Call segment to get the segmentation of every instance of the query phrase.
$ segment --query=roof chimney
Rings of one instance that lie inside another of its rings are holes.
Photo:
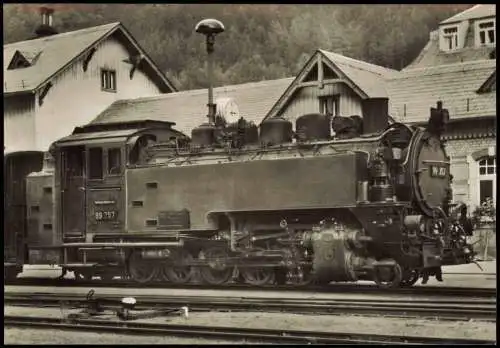
[[[36,36],[35,38],[39,38],[54,35],[58,33],[53,26],[53,17],[54,9],[46,7],[40,7],[41,22],[40,24],[37,28],[35,32]]]

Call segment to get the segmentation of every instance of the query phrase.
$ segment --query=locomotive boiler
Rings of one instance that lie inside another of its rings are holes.
[[[54,143],[51,150],[54,160],[54,187],[52,216],[28,209],[29,221],[52,220],[52,234],[43,229],[44,224],[32,222],[28,235],[29,263],[58,264],[84,278],[99,276],[104,279],[122,275],[138,282],[164,281],[183,283],[195,280],[213,284],[242,281],[255,285],[290,282],[295,283],[372,280],[381,286],[405,286],[414,284],[422,275],[440,266],[472,262],[473,253],[451,204],[450,161],[440,137],[449,115],[439,102],[437,108],[431,108],[431,117],[426,128],[388,122],[387,98],[364,100],[362,117],[334,117],[330,115],[310,114],[299,117],[294,128],[292,123],[279,117],[263,121],[259,127],[242,119],[231,125],[220,119],[195,128],[190,138],[174,130],[172,123],[146,121],[121,124],[94,124],[77,129],[73,134]],[[39,175],[28,176],[28,187],[46,186],[46,177]],[[38,203],[44,190],[29,189],[28,205]]]

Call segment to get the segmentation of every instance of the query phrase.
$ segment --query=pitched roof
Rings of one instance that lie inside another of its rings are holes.
[[[283,93],[269,111],[265,118],[276,117],[287,104],[289,100],[293,98],[294,92],[300,88],[300,84],[317,64],[318,58],[330,68],[348,85],[362,98],[388,97],[385,84],[386,79],[391,77],[398,73],[398,71],[361,61],[328,51],[318,49],[305,64],[302,69],[293,81]]]
[[[495,47],[484,46],[480,47],[476,47],[474,41],[474,36],[471,30],[468,32],[465,43],[463,48],[453,51],[441,51],[439,47],[439,30],[431,31],[429,41],[412,63],[403,70],[408,69],[440,65],[445,65],[464,62],[489,59],[495,50]]]
[[[451,17],[440,22],[440,24],[446,24],[450,23],[459,22],[466,20],[482,18],[493,16],[496,16],[496,5],[488,4],[480,4],[472,7]]]
[[[496,116],[496,93],[476,93],[479,89],[496,71],[496,62],[492,60],[481,60],[479,61],[404,70],[398,76],[388,80],[388,88],[390,99],[390,113],[395,119],[405,122],[418,122],[427,120],[429,113],[429,108],[439,100],[443,101],[443,106],[449,110],[451,119],[456,119],[473,117]]]
[[[93,120],[91,124],[122,122],[141,120],[171,121],[177,124],[173,127],[189,136],[192,129],[207,121],[207,107],[208,89],[200,89],[166,94],[158,96],[116,101]],[[214,88],[214,99],[231,98],[238,106],[239,114],[247,120],[259,124],[273,104],[291,82],[293,78],[282,79],[226,86]]]
[[[370,98],[381,97],[387,97],[387,93],[384,81],[398,73],[398,71],[358,60],[338,54],[320,49],[319,51],[341,70]]]
[[[120,22],[108,24],[60,34],[45,37],[37,39],[18,42],[4,45],[4,94],[32,92],[41,86],[64,68],[83,55],[103,40],[117,32],[124,35],[135,49],[144,54],[148,67],[149,74],[163,91],[177,90],[164,75],[139,46]],[[37,57],[35,64],[29,67],[9,70],[8,66],[17,51],[27,58]]]
[[[491,76],[483,83],[477,91],[477,93],[486,93],[491,92],[496,89],[496,69]]]

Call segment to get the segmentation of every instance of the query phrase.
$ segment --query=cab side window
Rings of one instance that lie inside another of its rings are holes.
[[[102,179],[103,177],[103,153],[102,148],[90,148],[89,151],[89,179]]]
[[[66,175],[73,177],[82,177],[84,170],[84,149],[77,147],[70,147],[66,149],[64,156],[66,157],[65,164]]]
[[[119,148],[113,148],[108,150],[108,162],[107,173],[110,175],[119,175],[121,172],[122,163],[121,154],[121,149]]]

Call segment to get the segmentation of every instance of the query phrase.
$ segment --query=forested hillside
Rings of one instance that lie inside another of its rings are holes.
[[[203,36],[194,32],[194,27],[199,20],[212,17],[222,20],[227,30],[216,38],[216,54],[215,85],[232,84],[293,76],[316,49],[320,48],[395,69],[401,69],[412,61],[428,41],[430,31],[436,29],[440,21],[472,6],[470,5],[284,5],[181,4],[108,4],[50,4],[56,11],[54,15],[54,24],[59,33],[117,21],[122,22],[154,60],[180,90],[206,87],[205,52]],[[4,44],[30,38],[39,22],[38,4],[4,4]]]

